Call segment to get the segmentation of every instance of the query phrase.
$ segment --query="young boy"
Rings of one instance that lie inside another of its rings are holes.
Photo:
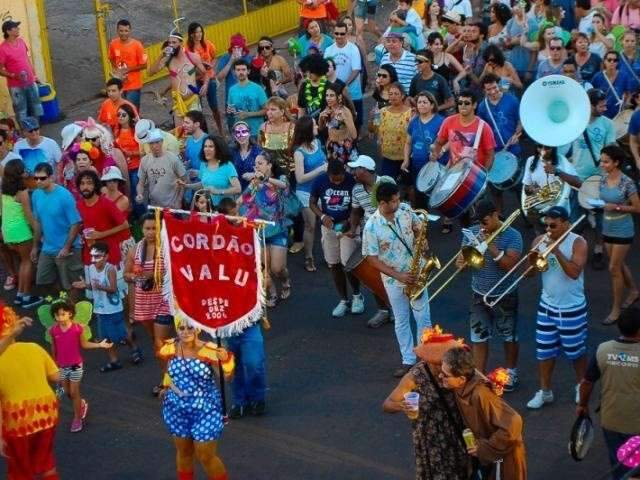
[[[108,349],[113,346],[109,341],[103,340],[98,343],[87,341],[83,335],[83,326],[74,322],[75,306],[65,301],[54,302],[51,308],[51,312],[57,323],[48,330],[52,340],[52,354],[60,370],[60,381],[65,393],[72,400],[74,415],[70,431],[74,433],[83,430],[83,423],[88,411],[88,402],[80,396],[80,384],[83,374],[83,360],[81,355],[80,348],[87,349],[95,349],[99,348]]]
[[[93,310],[98,319],[99,333],[101,337],[110,341],[112,345],[108,350],[109,362],[99,369],[104,373],[121,369],[122,365],[119,361],[117,353],[117,345],[127,339],[127,333],[125,328],[124,319],[123,303],[117,283],[117,274],[116,267],[108,262],[108,255],[109,249],[107,243],[97,242],[91,247],[90,254],[91,264],[88,271],[88,286],[84,279],[73,283],[73,287],[79,289],[91,289],[93,297]]]

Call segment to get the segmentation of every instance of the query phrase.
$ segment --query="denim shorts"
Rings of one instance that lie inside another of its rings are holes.
[[[367,15],[373,17],[375,16],[378,2],[377,0],[358,0],[354,9],[354,17],[363,19],[367,17]]]
[[[472,298],[470,309],[470,338],[473,343],[482,343],[487,341],[492,337],[494,333],[505,342],[517,342],[518,338],[516,329],[518,305],[518,297],[516,291],[506,295],[497,305],[492,308],[485,304],[482,296],[474,292]]]
[[[266,245],[282,247],[287,249],[288,243],[288,232],[284,232],[280,233],[267,238],[265,240]]]
[[[44,113],[37,84],[35,83],[27,88],[13,87],[9,88],[14,110],[18,118],[21,119],[27,116],[41,117]]]
[[[124,315],[122,311],[109,314],[97,314],[100,336],[103,338],[108,340],[113,343],[118,343],[126,339],[127,335],[124,322]]]
[[[170,326],[173,324],[174,320],[172,315],[157,315],[154,321],[155,324],[163,326]]]

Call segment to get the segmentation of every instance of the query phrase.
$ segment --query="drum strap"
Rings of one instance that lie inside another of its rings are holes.
[[[506,148],[506,144],[502,136],[494,117],[491,110],[490,105],[488,98],[485,97],[485,100],[484,100],[487,111],[492,123],[498,137],[501,142],[503,148]]]
[[[634,71],[631,64],[630,64],[623,53],[620,53],[620,57],[627,67],[633,76],[636,81],[636,82],[640,84],[640,80]]]
[[[599,168],[599,161],[593,151],[592,144],[590,138],[588,134],[588,125],[583,132],[583,136],[586,144],[591,156],[595,166]]]
[[[622,111],[623,103],[622,99],[620,97],[614,87],[612,83],[604,72],[602,72],[603,77],[604,77],[608,84],[610,89],[614,95],[616,99],[619,106],[619,113]],[[619,71],[618,74],[620,74]]]

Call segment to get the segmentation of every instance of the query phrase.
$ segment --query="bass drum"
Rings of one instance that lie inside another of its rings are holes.
[[[517,156],[506,150],[502,150],[495,155],[494,161],[491,169],[488,173],[488,182],[494,187],[499,190],[508,190],[518,185],[522,179],[524,170],[522,165]]]
[[[581,207],[587,210],[593,210],[595,207],[588,200],[600,200],[600,182],[602,177],[599,175],[592,175],[584,180],[578,192],[578,201]]]
[[[430,208],[434,209],[443,215],[448,218],[456,218],[462,214],[472,206],[480,197],[483,193],[487,183],[487,172],[483,167],[469,160],[461,160],[447,171],[434,187],[429,202]]]
[[[356,248],[345,266],[345,271],[352,273],[359,280],[378,298],[383,301],[385,305],[390,306],[390,303],[382,281],[381,273],[370,264],[362,254],[361,248]]]
[[[442,164],[437,161],[428,161],[420,170],[416,179],[416,189],[425,194],[430,192],[444,174],[445,168]]]

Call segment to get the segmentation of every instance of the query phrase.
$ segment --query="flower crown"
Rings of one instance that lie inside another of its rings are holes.
[[[3,338],[9,335],[17,321],[19,317],[13,308],[9,307],[2,303],[0,303],[0,338]]]
[[[465,344],[462,338],[455,339],[453,335],[449,333],[445,333],[440,326],[436,324],[434,327],[428,327],[424,329],[422,334],[421,341],[423,343],[443,343],[454,339],[462,348]]]
[[[504,392],[504,386],[508,383],[510,379],[510,375],[507,369],[500,367],[495,369],[486,376],[491,383],[492,389],[496,395],[501,396]]]

